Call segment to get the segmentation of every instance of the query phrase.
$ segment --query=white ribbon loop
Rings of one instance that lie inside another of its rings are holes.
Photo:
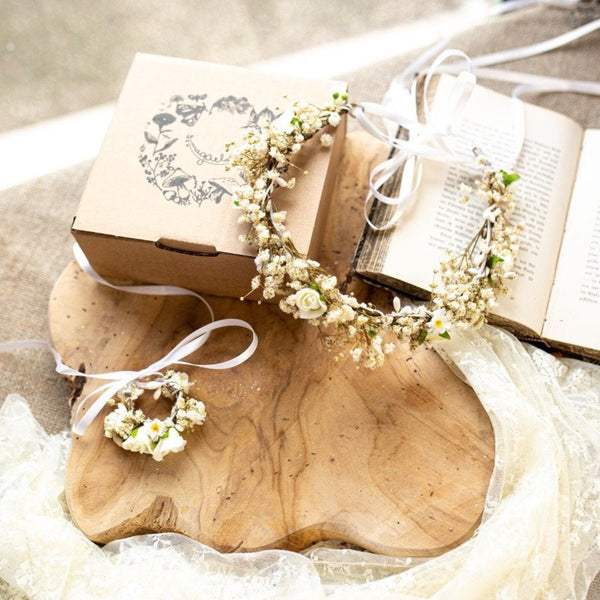
[[[465,108],[476,84],[476,80],[471,61],[465,53],[459,50],[449,49],[440,53],[426,72],[423,93],[423,103],[426,122],[435,130],[441,130],[444,134],[449,135],[454,124],[460,121]],[[445,106],[437,108],[435,114],[430,110],[428,90],[432,82],[432,78],[442,70],[443,63],[452,58],[458,58],[464,61],[465,67],[460,69],[447,98]]]
[[[444,39],[420,55],[399,75],[393,79],[385,95],[383,104],[365,102],[354,107],[350,112],[364,129],[394,149],[393,156],[375,167],[371,172],[368,192],[364,205],[365,219],[372,229],[382,231],[393,227],[416,196],[421,180],[423,158],[449,163],[470,164],[449,146],[449,139],[457,139],[453,134],[453,127],[459,123],[476,84],[476,77],[521,83],[513,92],[513,142],[510,155],[502,162],[508,167],[514,166],[521,152],[525,136],[524,108],[519,96],[528,92],[570,92],[600,95],[600,81],[576,81],[487,68],[492,65],[529,57],[554,50],[600,29],[600,18],[553,38],[526,46],[484,55],[471,59],[463,51],[452,49],[443,50],[450,38]],[[429,110],[428,92],[433,76],[441,72],[455,74],[456,78],[444,106]],[[382,223],[374,224],[369,215],[373,199],[396,208],[389,216],[384,216]],[[417,119],[417,96],[415,82],[420,72],[425,74],[423,92],[424,124]],[[398,195],[393,197],[382,194],[379,189],[402,169],[402,179]],[[367,114],[383,118],[386,122],[388,134],[381,130],[370,120]],[[516,0],[509,10],[533,3],[533,0]],[[549,4],[568,5],[575,3],[568,0],[545,0]],[[407,139],[399,139],[398,130],[406,131]],[[461,59],[448,65],[444,63],[449,59]],[[433,59],[431,66],[424,67]],[[472,147],[480,145],[474,141]]]
[[[50,351],[56,364],[56,372],[64,376],[81,377],[108,381],[83,398],[79,404],[73,420],[72,432],[77,435],[83,435],[107,403],[118,391],[129,383],[137,382],[140,387],[150,389],[156,386],[163,376],[162,369],[175,364],[214,370],[230,369],[243,363],[253,355],[258,345],[258,337],[251,325],[240,319],[230,318],[214,321],[214,314],[212,308],[202,296],[188,289],[175,286],[155,285],[125,286],[113,285],[100,276],[92,267],[79,245],[75,244],[73,248],[74,255],[81,269],[97,282],[116,290],[146,295],[188,295],[199,299],[209,311],[211,322],[190,333],[164,356],[142,370],[137,371],[127,370],[102,373],[87,373],[76,370],[65,364],[57,351],[45,340],[21,340],[0,343],[0,353],[33,348],[41,348]],[[216,363],[200,364],[182,360],[195,352],[204,345],[213,331],[229,327],[243,328],[251,332],[251,340],[247,347],[235,357]],[[87,399],[100,394],[91,406],[85,407]],[[155,378],[153,382],[141,381],[148,378]]]
[[[214,320],[214,314],[211,306],[202,296],[191,290],[177,286],[157,285],[116,285],[109,282],[98,274],[89,262],[85,254],[79,245],[76,242],[73,246],[73,253],[76,260],[80,267],[86,274],[99,283],[115,290],[143,295],[157,295],[162,296],[185,295],[194,297],[201,301],[210,313],[211,320]]]
[[[365,218],[370,227],[378,231],[387,230],[394,226],[415,198],[422,179],[422,158],[438,161],[454,163],[465,163],[465,158],[454,152],[447,143],[449,138],[453,137],[453,126],[460,121],[476,83],[471,63],[467,55],[459,50],[450,49],[440,53],[426,73],[423,88],[424,123],[419,122],[417,115],[418,93],[416,79],[412,83],[411,90],[403,93],[396,87],[393,92],[387,95],[387,105],[364,102],[354,107],[351,113],[365,130],[378,139],[385,142],[395,150],[391,157],[374,168],[369,176],[369,189],[364,205]],[[428,95],[433,76],[441,70],[441,65],[450,58],[461,58],[467,66],[454,80],[448,99],[444,106],[433,111],[429,108]],[[384,217],[381,223],[374,223],[370,217],[370,208],[373,200],[395,207],[390,216]],[[403,171],[399,194],[392,196],[383,194],[380,190],[398,171]],[[367,114],[382,118],[388,123],[388,130],[393,128],[394,134],[385,133],[373,123]],[[407,140],[398,136],[406,131]]]
[[[252,327],[244,321],[237,319],[224,319],[214,322],[214,314],[211,307],[203,297],[188,289],[175,286],[157,285],[122,286],[109,283],[94,270],[83,251],[78,244],[74,244],[73,253],[81,269],[97,282],[116,290],[145,295],[190,295],[202,301],[210,313],[211,322],[195,330],[182,340],[163,357],[141,371],[124,371],[99,374],[85,374],[85,378],[108,379],[110,383],[105,384],[87,396],[79,403],[72,430],[76,435],[82,435],[114,394],[129,383],[149,377],[162,377],[162,370],[170,365],[177,364],[199,368],[219,370],[232,368],[248,360],[257,348],[258,338]],[[252,332],[252,340],[245,350],[233,358],[214,364],[201,364],[186,362],[182,359],[192,354],[206,343],[212,331],[227,327],[242,327]],[[85,410],[85,415],[80,416],[87,399],[96,394],[101,394],[92,405]]]
[[[232,368],[241,364],[252,356],[258,346],[258,336],[252,327],[246,322],[239,319],[230,318],[212,322],[194,331],[181,341],[163,357],[140,371],[118,371],[103,373],[87,373],[76,370],[65,364],[58,353],[47,341],[34,339],[4,342],[0,343],[0,353],[36,348],[48,350],[53,356],[56,366],[56,372],[64,376],[81,377],[108,381],[88,395],[79,403],[71,430],[77,435],[83,435],[110,399],[124,386],[134,381],[139,382],[140,387],[153,387],[140,379],[151,377],[162,378],[162,370],[171,365],[176,364],[200,368],[218,370]],[[246,329],[251,332],[252,338],[246,349],[234,357],[218,363],[198,364],[181,360],[199,349],[208,339],[210,332],[227,327],[238,327]],[[88,398],[101,394],[89,408],[83,409]]]
[[[97,379],[108,379],[111,383],[104,384],[84,398],[79,404],[74,420],[72,431],[77,435],[83,435],[87,429],[107,403],[118,391],[129,383],[148,377],[162,377],[162,370],[170,365],[179,364],[198,368],[218,370],[232,368],[241,364],[250,358],[257,348],[258,338],[252,327],[246,322],[242,320],[229,318],[212,322],[196,330],[181,341],[163,357],[142,370],[138,371],[122,371],[99,374],[75,373],[80,376]],[[210,332],[226,327],[239,327],[244,328],[251,332],[252,338],[246,349],[233,358],[217,363],[200,364],[188,362],[181,360],[198,350],[206,341]],[[96,394],[101,394],[89,408],[83,409],[88,399]],[[70,368],[70,374],[74,374]]]
[[[545,53],[562,47],[595,31],[600,28],[600,19],[596,19],[581,26],[549,39],[528,45],[483,55],[482,55],[471,60],[475,67],[484,67],[499,64],[530,57]]]

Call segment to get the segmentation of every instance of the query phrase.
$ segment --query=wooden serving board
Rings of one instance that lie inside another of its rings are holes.
[[[425,556],[443,552],[467,538],[478,524],[493,465],[493,434],[489,419],[471,389],[458,379],[432,350],[423,349],[413,354],[401,347],[380,370],[368,371],[348,359],[337,361],[321,342],[318,329],[281,313],[275,306],[222,298],[208,298],[218,318],[238,317],[252,324],[260,338],[258,350],[249,361],[225,372],[186,368],[195,384],[193,391],[207,405],[208,417],[204,426],[188,436],[185,450],[158,463],[148,456],[123,451],[103,436],[103,412],[83,436],[74,436],[66,482],[67,501],[75,523],[90,539],[102,543],[133,534],[168,531],[181,532],[221,551],[248,551],[267,548],[301,549],[322,539],[343,540],[376,552],[392,555]],[[151,297],[122,293],[97,284],[72,263],[57,282],[50,301],[50,323],[55,345],[68,365],[84,365],[87,372],[139,369],[159,358],[186,334],[209,320],[200,302],[188,297]],[[349,134],[321,262],[343,279],[362,226],[362,204],[368,172],[385,151],[368,136]],[[208,343],[189,359],[205,363],[223,360],[244,349],[248,342],[245,329],[213,332]],[[165,417],[170,404],[145,407],[151,416]],[[356,286],[356,292],[377,298],[382,292]],[[82,398],[99,383],[89,379],[80,391]]]

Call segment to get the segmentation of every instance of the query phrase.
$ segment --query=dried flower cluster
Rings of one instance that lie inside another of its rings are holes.
[[[448,330],[454,326],[467,327],[479,327],[485,322],[487,314],[497,306],[497,293],[509,294],[505,281],[517,277],[513,267],[518,247],[518,236],[521,226],[512,226],[508,219],[514,208],[514,197],[509,187],[518,178],[516,174],[491,170],[484,158],[478,159],[484,170],[484,176],[477,181],[475,190],[466,189],[465,202],[472,192],[488,204],[483,214],[483,224],[462,254],[452,256],[442,264],[432,285],[431,309],[434,316],[434,327],[443,337],[449,337]]]
[[[192,431],[196,425],[202,425],[207,417],[204,403],[190,396],[189,391],[190,382],[186,373],[169,370],[163,377],[150,381],[132,382],[123,387],[108,403],[116,408],[107,415],[104,422],[105,435],[127,450],[151,455],[154,460],[161,461],[167,453],[183,451],[186,441],[181,434],[185,431]],[[173,405],[170,416],[163,420],[147,418],[143,411],[135,407],[136,400],[143,394],[144,390],[154,390],[154,399],[157,400],[162,397],[172,401]]]
[[[483,160],[485,172],[478,184],[478,194],[484,196],[488,203],[483,226],[463,254],[442,264],[429,306],[400,306],[400,298],[394,298],[394,311],[385,313],[339,290],[336,278],[325,271],[319,263],[299,254],[285,225],[286,213],[274,209],[270,195],[275,187],[292,188],[296,180],[287,176],[295,154],[309,138],[319,134],[321,142],[328,147],[332,142],[332,135],[323,131],[326,126],[336,127],[349,108],[345,94],[334,93],[328,106],[318,107],[304,102],[298,103],[261,130],[249,130],[242,144],[228,144],[230,167],[241,169],[243,181],[234,192],[234,203],[243,212],[238,220],[251,226],[243,239],[255,249],[257,274],[252,281],[252,290],[261,288],[264,299],[280,298],[279,305],[282,311],[325,328],[325,342],[330,348],[345,347],[354,360],[372,368],[382,365],[386,355],[394,350],[394,341],[409,342],[413,347],[438,337],[449,337],[452,327],[480,326],[495,303],[496,292],[506,292],[503,280],[514,276],[510,269],[516,248],[516,229],[510,226],[507,219],[513,204],[513,197],[508,185],[519,176],[493,172]]]

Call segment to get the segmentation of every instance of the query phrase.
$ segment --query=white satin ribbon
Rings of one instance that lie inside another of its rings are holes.
[[[50,351],[56,364],[56,372],[65,376],[83,377],[108,381],[86,396],[79,404],[73,421],[72,432],[82,436],[110,399],[122,388],[129,383],[136,381],[142,387],[152,387],[139,380],[150,377],[158,378],[155,382],[163,376],[161,371],[171,365],[182,365],[206,369],[219,370],[232,368],[241,364],[252,356],[258,346],[258,337],[252,326],[243,320],[231,318],[214,321],[214,314],[208,302],[198,294],[188,289],[175,286],[153,285],[127,286],[113,285],[100,276],[92,267],[79,246],[75,243],[73,250],[76,259],[82,270],[99,283],[120,291],[148,295],[189,295],[201,300],[210,312],[211,322],[193,331],[161,358],[140,371],[130,370],[91,374],[76,370],[65,364],[56,349],[45,340],[19,340],[0,343],[0,353],[33,348],[41,348]],[[217,363],[199,364],[182,360],[204,345],[213,331],[228,327],[236,327],[243,328],[251,332],[252,338],[246,349],[233,358]],[[88,399],[99,394],[101,395],[88,408],[84,408]]]
[[[351,113],[365,130],[392,147],[395,151],[390,158],[377,165],[370,173],[369,190],[364,205],[364,217],[372,229],[380,231],[389,229],[395,225],[416,195],[421,182],[423,158],[448,163],[467,163],[466,159],[452,150],[447,141],[454,136],[453,129],[460,121],[476,83],[470,59],[464,52],[452,48],[440,52],[426,73],[423,89],[425,123],[420,123],[417,117],[417,82],[414,78],[410,90],[400,87],[399,83],[406,80],[406,73],[393,82],[394,92],[388,92],[385,104],[364,102],[355,106]],[[466,66],[455,79],[444,107],[435,111],[431,111],[427,98],[432,79],[444,62],[453,58],[461,58]],[[395,208],[392,215],[381,224],[372,223],[369,214],[369,209],[373,199]],[[398,196],[387,196],[380,191],[383,185],[403,167],[402,184]],[[367,114],[384,118],[388,126],[388,133],[378,128]],[[397,132],[400,128],[408,133],[408,140],[399,139],[396,133],[390,134],[390,125]]]
[[[245,321],[238,319],[220,319],[197,329],[181,341],[164,356],[147,367],[139,371],[119,371],[107,373],[93,374],[75,372],[68,367],[68,374],[110,381],[87,396],[79,403],[74,420],[72,432],[82,436],[107,403],[119,390],[129,383],[149,377],[162,377],[161,370],[171,365],[184,365],[198,368],[218,370],[233,368],[249,359],[257,348],[258,338],[252,327]],[[218,363],[202,364],[189,362],[182,360],[200,348],[207,340],[210,332],[226,327],[240,327],[249,330],[252,334],[252,340],[246,349],[235,357]],[[101,394],[88,409],[82,409],[88,398],[96,394]],[[140,387],[144,387],[144,383],[140,382]],[[57,367],[58,373],[63,372]]]
[[[573,8],[578,4],[579,0],[505,0],[491,8],[489,12],[490,16],[503,14],[538,4],[542,4],[560,8]]]
[[[452,136],[453,126],[459,123],[476,81],[476,77],[519,83],[513,90],[513,150],[505,165],[506,169],[513,167],[519,157],[525,138],[524,108],[520,96],[530,92],[569,92],[600,95],[600,82],[563,79],[487,68],[492,65],[529,57],[554,50],[600,29],[600,19],[591,22],[553,38],[526,46],[488,54],[470,59],[466,54],[458,50],[443,50],[451,38],[444,39],[420,55],[399,75],[393,79],[381,104],[364,102],[353,107],[351,113],[363,128],[395,150],[391,157],[374,167],[369,178],[369,189],[364,205],[365,220],[373,230],[382,231],[394,227],[406,209],[415,198],[421,182],[423,158],[450,163],[466,163],[465,159],[455,154],[447,143]],[[440,71],[457,75],[447,102],[442,109],[430,110],[427,97],[432,77]],[[372,223],[369,214],[369,208],[373,200],[395,207],[391,216],[381,224]],[[416,76],[425,73],[423,96],[424,102],[425,123],[419,123],[417,116]],[[399,195],[392,197],[381,193],[381,187],[402,168],[403,172]],[[366,114],[382,117],[386,121],[387,133],[376,127]],[[452,58],[459,58],[467,65],[442,64]],[[535,2],[514,2],[510,11]],[[407,132],[408,140],[402,140],[397,137],[400,128]],[[568,7],[573,2],[547,2]],[[423,68],[433,57],[436,57],[430,67]],[[472,146],[478,145],[474,139]]]
[[[500,64],[534,56],[554,50],[569,44],[599,29],[600,27],[600,19],[597,19],[581,26],[549,39],[528,45],[479,56],[472,59],[474,67],[483,67]]]
[[[211,320],[214,320],[214,314],[210,305],[202,296],[191,290],[177,286],[159,285],[114,285],[106,280],[98,274],[89,262],[85,254],[79,245],[76,242],[73,246],[73,254],[80,267],[86,274],[99,283],[115,290],[143,295],[159,295],[163,296],[184,295],[195,297],[203,303],[210,313]]]
[[[514,128],[513,130],[514,148],[512,153],[506,160],[505,168],[514,168],[520,154],[525,138],[525,114],[522,98],[527,93],[562,93],[566,92],[600,96],[600,82],[596,81],[576,80],[518,72],[510,70],[488,67],[498,64],[526,58],[554,50],[573,42],[600,29],[600,18],[586,24],[547,40],[529,45],[472,58],[474,72],[478,78],[517,84],[513,89],[511,95],[513,99],[512,106]],[[456,65],[446,65],[439,68],[442,72],[458,73]]]
[[[225,319],[214,321],[214,314],[209,304],[202,296],[188,289],[176,286],[156,285],[143,285],[125,286],[112,284],[99,275],[93,268],[79,245],[75,243],[73,249],[74,256],[82,270],[96,281],[116,290],[145,295],[190,295],[203,302],[210,312],[212,322],[193,331],[162,358],[140,371],[123,371],[104,374],[85,374],[86,377],[108,380],[110,382],[100,387],[79,403],[72,428],[74,433],[82,435],[112,396],[127,384],[146,377],[161,376],[161,370],[170,365],[176,364],[208,369],[229,369],[245,362],[255,352],[258,342],[258,338],[253,328],[243,320],[235,319]],[[252,332],[252,340],[245,350],[231,359],[219,363],[209,364],[192,363],[181,360],[199,349],[207,340],[212,331],[227,327],[242,327]],[[85,412],[84,416],[79,416],[89,396],[101,394]]]

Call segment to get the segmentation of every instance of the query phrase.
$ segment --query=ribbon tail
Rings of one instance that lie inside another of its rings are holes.
[[[395,169],[383,179],[371,185],[371,189],[364,203],[363,210],[366,221],[373,230],[378,231],[388,230],[395,226],[416,197],[422,179],[422,161],[420,157],[413,155],[402,157],[401,164],[397,165]],[[376,200],[386,205],[394,207],[392,213],[383,217],[378,223],[374,222],[369,207],[371,200]],[[380,191],[381,186],[397,173],[402,167],[402,175],[398,192],[395,196],[384,194]]]
[[[84,435],[88,428],[108,402],[128,381],[121,380],[112,382],[103,385],[89,394],[79,403],[73,420],[72,431],[76,435]],[[85,404],[89,398],[99,393],[101,394],[90,407],[84,409]],[[85,409],[85,413],[82,416],[81,414]],[[132,381],[135,377],[128,380]]]
[[[99,283],[106,286],[119,291],[144,295],[160,295],[169,296],[178,295],[193,296],[202,302],[209,312],[211,320],[214,320],[214,313],[209,303],[199,294],[188,289],[176,286],[160,285],[118,285],[112,284],[99,275],[92,266],[78,243],[73,244],[73,253],[76,260],[80,267],[86,274]]]
[[[178,361],[177,364],[216,370],[233,368],[243,363],[253,355],[258,346],[258,337],[254,329],[245,321],[238,319],[231,318],[229,319],[223,319],[209,324],[206,327],[212,330],[225,327],[238,327],[246,329],[251,332],[252,338],[247,348],[235,357],[218,363],[210,364],[198,364],[181,361]]]

